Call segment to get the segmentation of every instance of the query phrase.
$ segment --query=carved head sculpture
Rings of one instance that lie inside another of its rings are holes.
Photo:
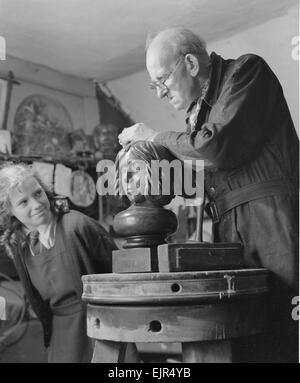
[[[159,144],[147,141],[137,141],[123,148],[118,154],[116,160],[116,196],[126,195],[132,203],[139,204],[148,201],[152,204],[163,206],[168,204],[175,197],[174,193],[173,182],[174,175],[169,170],[169,165],[175,158],[167,148]],[[167,164],[166,168],[157,166],[163,161]],[[163,189],[163,181],[167,187]]]
[[[114,218],[114,230],[117,236],[126,238],[126,243],[122,245],[124,248],[147,247],[157,248],[158,245],[166,242],[166,237],[177,230],[177,220],[176,215],[173,211],[163,208],[163,206],[169,204],[174,197],[174,176],[170,170],[170,164],[175,158],[168,149],[156,143],[145,141],[138,141],[125,147],[118,153],[116,161],[116,172],[115,189],[116,195],[120,197],[127,196],[131,202],[131,206],[126,210],[120,212]]]

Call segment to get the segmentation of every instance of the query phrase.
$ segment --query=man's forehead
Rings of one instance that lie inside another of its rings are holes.
[[[166,70],[169,70],[170,66],[174,60],[173,56],[170,52],[166,52],[161,50],[149,50],[147,51],[146,62],[146,66],[149,73],[151,77],[158,77],[164,74],[165,74]]]
[[[162,62],[170,60],[174,55],[175,54],[174,50],[174,46],[167,40],[158,38],[152,41],[149,46],[147,50],[147,58],[149,55],[149,59],[154,60],[160,61]]]

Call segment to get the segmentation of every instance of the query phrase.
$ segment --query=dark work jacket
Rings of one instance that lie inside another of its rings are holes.
[[[82,291],[81,275],[111,272],[111,262],[112,250],[116,250],[117,247],[103,227],[95,220],[77,211],[71,211],[58,217],[61,222],[61,226],[63,231],[62,236],[65,240],[68,251],[62,253],[67,257],[66,262],[69,271],[71,275],[78,300],[81,301]],[[43,300],[40,295],[31,282],[24,259],[24,252],[30,250],[25,248],[27,244],[23,246],[17,245],[14,249],[14,262],[29,301],[42,324],[44,332],[44,342],[46,347],[50,345],[52,325],[52,317],[53,315],[48,303]]]
[[[251,54],[244,55],[235,60],[226,60],[213,52],[211,56],[212,66],[208,91],[201,104],[194,131],[189,127],[189,112],[187,118],[187,129],[185,133],[171,132],[159,133],[153,141],[165,146],[179,159],[190,158],[205,160],[205,191],[209,200],[213,219],[214,240],[220,242],[239,242],[243,244],[244,262],[251,267],[266,267],[270,272],[271,302],[270,316],[279,320],[281,316],[297,325],[291,318],[292,305],[291,300],[294,295],[298,295],[299,246],[298,239],[298,206],[299,142],[281,86],[276,76],[261,57]]]
[[[298,150],[298,139],[280,83],[269,67],[261,57],[250,54],[242,56],[236,60],[225,60],[212,52],[212,68],[209,87],[199,112],[195,130],[191,131],[188,124],[187,133],[170,132],[160,133],[155,137],[154,141],[163,145],[180,158],[191,157],[205,161],[205,189],[210,200],[217,201],[229,192],[234,191],[243,195],[244,202],[233,208],[219,214],[214,226],[215,241],[242,242],[244,246],[244,256],[248,266],[265,267],[277,274],[283,281],[297,290],[298,251],[298,203],[297,196],[299,163]],[[261,184],[261,189],[247,201],[251,187]]]

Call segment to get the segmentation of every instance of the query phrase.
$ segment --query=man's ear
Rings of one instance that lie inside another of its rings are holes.
[[[190,54],[186,54],[185,58],[184,58],[187,69],[192,77],[196,77],[199,72],[199,63],[197,58],[195,55],[188,53]]]

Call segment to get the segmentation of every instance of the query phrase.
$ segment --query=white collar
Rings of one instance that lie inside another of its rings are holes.
[[[54,246],[55,242],[56,232],[57,217],[53,215],[53,218],[48,225],[42,225],[36,228],[36,229],[39,233],[39,239],[43,246],[49,249]],[[27,237],[32,230],[31,230],[26,227],[24,227],[24,230]]]

